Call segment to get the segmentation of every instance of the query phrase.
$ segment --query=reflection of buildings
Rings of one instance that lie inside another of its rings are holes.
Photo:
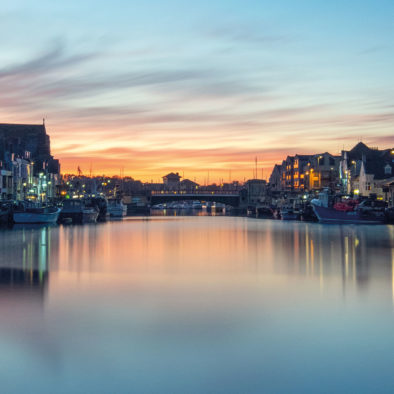
[[[46,328],[45,311],[49,280],[49,259],[51,247],[51,228],[45,227],[29,226],[1,232],[0,241],[0,335],[3,341],[9,345],[10,349],[22,349],[27,355],[32,354],[38,357],[51,357],[50,362],[56,362],[53,344]]]
[[[377,294],[394,299],[394,228],[387,226],[326,226],[310,223],[288,223],[272,221],[266,221],[267,225],[262,227],[257,231],[253,231],[253,226],[249,224],[248,235],[248,250],[259,259],[254,262],[259,271],[273,272],[277,275],[287,277],[307,277],[318,282],[321,290],[337,287],[338,292],[345,294],[356,290],[376,295]]]
[[[3,258],[0,262],[0,293],[4,295],[11,294],[17,297],[26,295],[26,299],[43,300],[47,288],[49,276],[48,267],[48,258],[50,251],[50,244],[49,239],[51,227],[32,228],[26,227],[3,233],[0,242],[0,254]]]
[[[44,297],[48,282],[48,278],[49,276],[48,271],[29,270],[6,268],[0,268],[0,294],[4,295],[12,293],[18,293],[18,295],[26,294],[29,297],[36,296],[40,298],[40,299]]]

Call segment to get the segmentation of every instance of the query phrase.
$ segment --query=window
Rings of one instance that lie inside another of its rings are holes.
[[[385,175],[391,175],[392,173],[392,167],[388,164],[387,164],[384,169],[385,171]]]

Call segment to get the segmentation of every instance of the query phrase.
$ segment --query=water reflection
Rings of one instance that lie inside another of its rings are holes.
[[[99,225],[22,228],[0,233],[0,376],[5,392],[74,392],[203,393],[318,392],[322,385],[330,392],[367,392],[376,387],[378,378],[389,391],[394,387],[390,366],[394,349],[394,229],[387,226],[323,226],[319,224],[223,217],[136,217]],[[24,379],[9,379],[23,371]]]
[[[1,233],[0,242],[0,283],[3,287],[8,284],[11,287],[40,287],[44,286],[48,279],[48,259],[51,252],[51,244],[50,240],[51,228],[44,226],[30,226],[28,227],[15,227],[14,230],[7,230]]]
[[[247,235],[248,239],[248,253],[254,257],[256,270],[272,271],[277,274],[296,275],[318,278],[322,289],[326,277],[341,277],[345,291],[347,283],[355,283],[359,290],[366,290],[370,281],[374,279],[382,279],[390,283],[392,288],[393,256],[394,244],[393,227],[387,226],[374,227],[362,226],[324,226],[312,223],[294,223],[290,225],[278,222],[267,221],[262,225],[260,221],[248,225]]]
[[[216,273],[216,275],[235,273],[266,275],[303,276],[317,279],[322,292],[327,278],[341,278],[343,295],[349,285],[355,285],[359,291],[367,291],[371,282],[377,281],[390,284],[390,297],[394,299],[394,231],[392,226],[324,226],[312,223],[286,223],[277,221],[222,217],[218,218],[168,218],[132,218],[123,222],[111,222],[100,226],[22,227],[9,231],[3,231],[0,240],[0,283],[19,281],[21,286],[36,285],[43,288],[48,281],[48,270],[64,272],[97,272],[170,273],[175,275]]]

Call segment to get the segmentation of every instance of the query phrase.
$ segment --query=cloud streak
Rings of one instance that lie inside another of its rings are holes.
[[[124,172],[147,180],[151,176],[159,178],[162,171],[187,169],[191,175],[204,177],[203,172],[210,168],[219,177],[231,169],[240,177],[249,173],[250,165],[256,155],[267,170],[290,153],[337,152],[339,145],[356,143],[361,135],[373,144],[393,145],[394,111],[394,96],[376,76],[375,97],[362,93],[360,87],[367,77],[347,70],[318,50],[321,41],[301,40],[302,32],[295,41],[293,32],[273,29],[249,16],[244,20],[223,21],[219,24],[208,22],[197,31],[183,30],[179,33],[175,25],[173,35],[158,26],[155,35],[141,25],[133,31],[129,26],[111,26],[114,31],[107,32],[105,40],[89,38],[79,42],[73,28],[63,36],[52,26],[53,37],[62,37],[48,43],[41,38],[42,49],[37,56],[15,56],[0,67],[0,115],[2,122],[36,123],[46,116],[54,154],[61,158],[64,171],[75,171],[76,167],[90,164],[104,172],[118,172],[117,168],[126,167]],[[363,58],[386,55],[385,51],[364,51]],[[367,43],[366,48],[387,47],[384,43]]]

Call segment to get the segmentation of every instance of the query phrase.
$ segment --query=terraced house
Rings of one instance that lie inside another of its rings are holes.
[[[338,187],[339,181],[339,165],[341,157],[332,155],[326,151],[325,153],[310,155],[303,155],[297,154],[294,156],[289,156],[283,161],[281,165],[276,164],[270,178],[270,185],[273,190],[282,191],[303,191],[316,190],[328,187],[334,190]]]

